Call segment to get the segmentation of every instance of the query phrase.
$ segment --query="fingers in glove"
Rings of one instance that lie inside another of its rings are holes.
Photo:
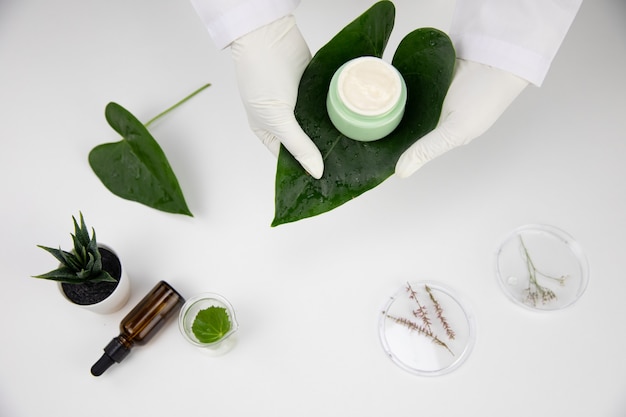
[[[437,157],[445,153],[458,145],[458,141],[455,136],[451,133],[445,124],[443,124],[420,139],[403,153],[396,164],[395,171],[396,175],[401,178],[408,177],[428,162]]]
[[[278,156],[281,143],[309,174],[318,180],[323,174],[324,167],[322,155],[316,146],[301,128],[295,119],[283,122],[280,126],[275,126],[272,132],[260,129],[255,129],[254,131],[264,144],[274,155]]]
[[[419,140],[403,153],[396,165],[396,174],[400,177],[404,178],[409,176],[429,161],[454,148],[468,143],[488,130],[529,83],[528,82],[508,72],[474,62],[458,59],[453,80],[443,103],[441,115],[437,128]]]

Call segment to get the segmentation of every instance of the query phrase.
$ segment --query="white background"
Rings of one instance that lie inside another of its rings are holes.
[[[585,1],[542,88],[529,87],[486,135],[465,147],[443,155],[406,180],[395,178],[336,210],[308,220],[272,228],[275,160],[249,130],[238,95],[229,51],[216,50],[189,3],[183,0],[4,0],[0,2],[0,151],[2,269],[0,300],[0,416],[195,415],[330,416],[389,415],[625,416],[626,412],[626,279],[626,187],[626,81],[626,3],[620,0]],[[396,366],[384,355],[376,331],[380,308],[405,280],[435,280],[453,288],[470,304],[477,323],[476,345],[468,361],[451,374],[433,378],[413,376]],[[103,187],[88,165],[87,154],[95,145],[120,139],[104,120],[104,106],[112,100],[124,106],[144,122],[207,81],[214,86],[150,127],[177,175],[195,218],[167,214],[116,197]],[[553,313],[533,313],[508,301],[494,278],[494,254],[500,241],[513,229],[527,223],[551,224],[570,232],[585,249],[592,270],[587,291],[573,307]],[[182,339],[174,320],[151,341],[97,379],[88,373],[126,313],[162,278],[187,297],[206,291],[221,293],[234,304],[240,324],[236,347],[223,357],[208,357]],[[70,246],[71,217],[81,211],[102,242],[118,251],[133,284],[130,303],[118,313],[100,316],[68,304],[59,294],[54,283],[28,278],[55,268],[55,261],[35,245]],[[299,26],[314,52],[370,5],[371,1],[306,0],[296,12]],[[388,48],[388,59],[402,37],[416,27],[430,26],[448,30],[454,1],[398,0],[396,26]]]

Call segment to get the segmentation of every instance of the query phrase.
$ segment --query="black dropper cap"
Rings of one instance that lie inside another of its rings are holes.
[[[101,376],[112,364],[121,362],[130,352],[130,348],[123,344],[119,337],[115,337],[104,349],[104,353],[100,359],[91,367],[91,374],[95,376]]]

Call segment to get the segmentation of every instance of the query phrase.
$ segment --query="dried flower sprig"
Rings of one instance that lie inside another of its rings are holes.
[[[417,291],[407,282],[406,290],[409,295],[409,299],[414,301],[418,308],[412,311],[413,316],[421,321],[421,324],[415,321],[403,317],[399,317],[387,314],[385,315],[393,321],[406,327],[411,331],[415,331],[419,334],[429,338],[434,343],[446,349],[455,357],[454,353],[450,348],[439,336],[435,334],[432,328],[434,324],[430,318],[428,308],[424,303],[420,301]],[[426,291],[434,309],[436,315],[448,338],[452,341],[456,336],[450,325],[444,315],[443,309],[441,305],[434,295],[431,288],[427,285],[424,285],[425,292]]]
[[[425,285],[425,289],[429,296],[434,306],[436,315],[450,340],[454,340],[456,335],[452,328],[450,326],[448,322],[443,313],[443,309],[438,301],[435,297],[431,289],[428,285]]]
[[[417,309],[412,311],[413,315],[421,320],[428,331],[432,332],[431,325],[432,323],[428,315],[428,311],[426,307],[421,304],[418,297],[416,292],[408,282],[407,285],[406,290],[409,294],[409,299],[414,300],[417,305]]]
[[[548,275],[538,270],[531,258],[528,250],[521,236],[519,236],[520,243],[528,272],[528,287],[526,290],[526,296],[524,301],[534,306],[540,301],[545,304],[557,299],[556,293],[549,288],[540,284],[537,277],[541,276],[547,279],[555,281],[559,283],[559,285],[564,286],[566,281],[569,277],[568,275],[564,275],[557,277]]]
[[[398,317],[390,315],[386,316],[393,321],[406,327],[410,330],[415,331],[419,334],[425,336],[429,338],[436,344],[446,349],[454,356],[453,352],[446,343],[442,341],[439,337],[426,327],[406,318]]]

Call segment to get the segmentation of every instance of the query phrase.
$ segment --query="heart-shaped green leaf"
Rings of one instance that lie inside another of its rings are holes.
[[[143,124],[124,108],[116,103],[110,103],[106,106],[105,113],[106,119],[110,126],[124,138],[119,142],[103,144],[96,147],[89,153],[89,162],[94,172],[111,192],[122,198],[138,202],[162,211],[193,216],[188,208],[176,177],[162,149]]]
[[[199,311],[192,324],[192,331],[200,343],[212,343],[217,341],[224,337],[231,328],[231,323],[226,309],[223,307],[212,306]]]
[[[380,1],[348,25],[315,54],[301,78],[295,112],[296,117],[303,129],[319,148],[324,158],[324,175],[318,180],[311,177],[285,149],[281,148],[277,164],[274,226],[317,215],[333,209],[377,186],[393,173],[398,158],[408,147],[435,127],[438,121],[444,97],[452,79],[455,60],[455,52],[451,42],[446,34],[436,29],[428,28],[417,29],[406,36],[399,45],[392,62],[405,79],[408,95],[404,117],[396,130],[383,139],[372,142],[358,142],[343,136],[332,124],[326,110],[326,97],[332,75],[344,63],[354,58],[367,55],[381,57],[392,30],[395,16],[395,8],[390,1]]]

